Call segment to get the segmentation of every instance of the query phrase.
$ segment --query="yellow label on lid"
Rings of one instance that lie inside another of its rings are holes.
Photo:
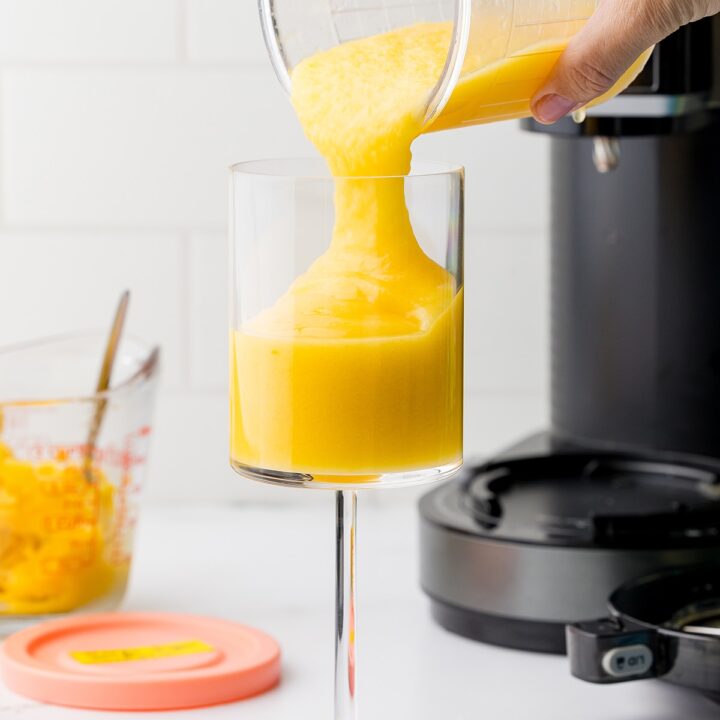
[[[213,652],[214,648],[210,645],[200,640],[190,640],[160,645],[129,648],[83,651],[73,651],[69,653],[72,658],[79,663],[88,665],[95,664],[114,663],[153,659]]]

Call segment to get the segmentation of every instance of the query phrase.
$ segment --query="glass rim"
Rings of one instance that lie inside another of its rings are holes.
[[[339,180],[389,180],[452,176],[462,176],[465,169],[463,165],[438,161],[430,161],[420,160],[412,164],[410,172],[405,174],[340,175],[332,175],[321,157],[289,157],[267,158],[237,162],[229,166],[229,170],[232,175],[243,175],[253,177],[261,177],[278,179],[334,181]],[[316,167],[317,171],[293,171],[278,169],[273,169],[274,164],[280,167],[284,164],[290,166],[295,164],[300,168],[305,167],[309,168]]]
[[[153,378],[159,369],[160,357],[160,346],[149,344],[129,334],[124,339],[141,346],[144,352],[144,359],[140,361],[139,367],[124,381],[101,392],[61,395],[40,399],[23,399],[22,397],[0,401],[0,408],[23,407],[28,408],[93,403],[103,400],[107,401],[132,389]],[[98,329],[81,332],[74,332],[55,335],[7,345],[0,347],[0,356],[47,346],[61,342],[99,337],[106,337],[107,332]]]
[[[439,116],[449,100],[461,74],[468,48],[472,22],[473,0],[455,0],[453,12],[453,31],[447,57],[441,74],[429,95],[423,124],[428,125]],[[287,96],[292,95],[292,71],[279,40],[278,33],[278,25],[274,9],[273,0],[258,0],[258,4],[263,38],[274,71]]]

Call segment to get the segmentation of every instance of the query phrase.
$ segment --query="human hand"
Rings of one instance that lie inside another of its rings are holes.
[[[531,103],[533,115],[540,123],[549,124],[582,107],[609,90],[621,76],[643,52],[685,24],[720,12],[720,0],[600,0],[597,9],[582,30],[571,40],[545,84],[535,95]]]

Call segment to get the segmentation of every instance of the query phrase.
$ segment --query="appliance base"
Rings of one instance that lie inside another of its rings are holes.
[[[460,476],[425,495],[420,502],[421,585],[432,601],[432,614],[440,625],[455,633],[495,645],[551,653],[565,653],[565,625],[606,616],[608,597],[622,584],[655,571],[711,563],[720,556],[720,460],[667,453],[577,447],[557,440],[542,432],[523,441],[482,466],[466,468]]]
[[[479,612],[462,608],[437,600],[431,600],[431,615],[440,626],[453,633],[488,644],[515,649],[554,654],[566,654],[565,623],[533,621]]]

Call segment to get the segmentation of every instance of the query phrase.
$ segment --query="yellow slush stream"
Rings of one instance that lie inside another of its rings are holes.
[[[368,180],[368,176],[401,176],[409,173],[412,141],[423,132],[427,99],[442,73],[452,33],[448,24],[422,24],[344,44],[304,60],[292,73],[292,100],[302,126],[337,178],[335,198],[336,222],[330,247],[288,290],[278,302],[242,326],[232,339],[231,452],[234,463],[285,472],[296,472],[364,482],[369,476],[456,464],[462,458],[462,346],[463,296],[452,275],[425,254],[415,238],[405,203],[403,177]],[[557,57],[548,49],[488,65],[459,83],[446,108],[430,130],[458,126],[478,115],[480,106],[508,103],[508,117],[529,114],[527,78],[536,78],[538,88]],[[512,99],[512,86],[525,105]]]

